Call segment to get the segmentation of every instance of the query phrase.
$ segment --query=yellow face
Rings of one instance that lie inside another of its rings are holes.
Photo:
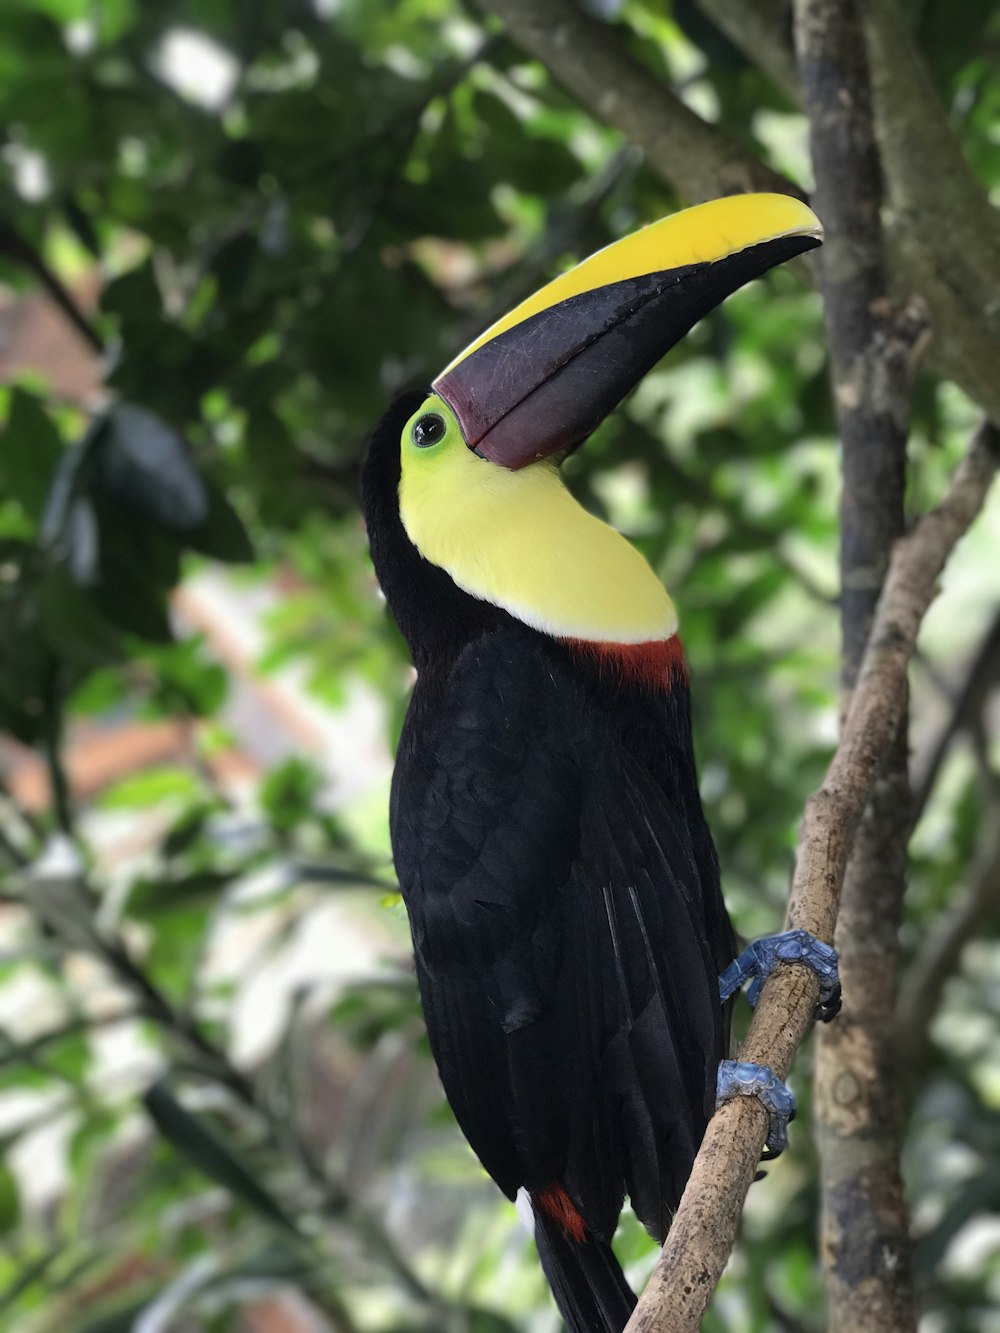
[[[603,642],[639,643],[669,638],[677,629],[676,612],[666,590],[644,558],[618,533],[585,511],[565,489],[556,465],[548,460],[512,471],[482,459],[467,447],[453,412],[437,395],[431,395],[405,426],[401,438],[400,516],[408,535],[425,559],[447,571],[457,585],[475,597],[499,606],[532,627],[557,636]]]

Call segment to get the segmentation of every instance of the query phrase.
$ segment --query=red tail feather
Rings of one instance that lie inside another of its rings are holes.
[[[583,1218],[562,1186],[556,1183],[532,1194],[534,1202],[559,1224],[566,1236],[582,1243],[586,1237],[586,1225]]]

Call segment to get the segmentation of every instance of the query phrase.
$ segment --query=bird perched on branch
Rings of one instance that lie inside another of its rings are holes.
[[[391,833],[396,866],[411,924],[420,990],[432,1050],[453,1112],[484,1167],[508,1196],[529,1195],[539,1252],[558,1306],[573,1333],[619,1333],[636,1301],[610,1246],[625,1196],[653,1236],[663,1239],[718,1096],[759,1095],[772,1113],[771,1149],[782,1147],[791,1097],[769,1070],[728,1061],[728,998],[748,976],[762,977],[781,960],[807,961],[823,974],[828,1010],[836,984],[832,951],[800,932],[760,942],[740,958],[721,893],[717,860],[699,798],[690,726],[688,678],[673,602],[648,563],[620,534],[582,509],[562,484],[558,466],[697,320],[751,278],[821,243],[821,226],[807,206],[786,195],[742,195],[715,201],[663,219],[599,252],[544,287],[477,338],[422,393],[395,404],[374,433],[363,477],[364,507],[375,570],[418,672],[399,746],[391,799]]]

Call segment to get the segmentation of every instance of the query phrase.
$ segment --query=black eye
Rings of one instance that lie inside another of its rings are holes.
[[[413,426],[412,435],[413,442],[417,447],[424,448],[429,447],[437,443],[444,437],[446,430],[446,424],[443,417],[435,413],[429,413],[420,417]]]

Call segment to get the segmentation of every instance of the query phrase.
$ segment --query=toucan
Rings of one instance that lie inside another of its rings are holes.
[[[540,1258],[560,1312],[573,1333],[620,1333],[636,1301],[610,1245],[626,1195],[651,1235],[663,1240],[718,1096],[759,1095],[772,1115],[772,1151],[782,1146],[791,1096],[767,1068],[728,1061],[729,998],[749,975],[760,979],[781,961],[804,961],[821,973],[827,1012],[836,1005],[833,951],[800,932],[773,937],[740,954],[722,896],[718,862],[700,802],[691,730],[688,675],[673,602],[652,567],[623,536],[583,508],[564,485],[558,467],[693,324],[744,283],[821,243],[821,224],[804,202],[779,194],[743,194],[684,209],[617,241],[554,279],[474,339],[425,390],[396,402],[373,433],[363,471],[362,498],[374,569],[417,672],[400,739],[390,799],[390,842],[411,928],[420,994],[432,1051],[453,1113],[482,1164],[507,1197],[530,1200]]]

